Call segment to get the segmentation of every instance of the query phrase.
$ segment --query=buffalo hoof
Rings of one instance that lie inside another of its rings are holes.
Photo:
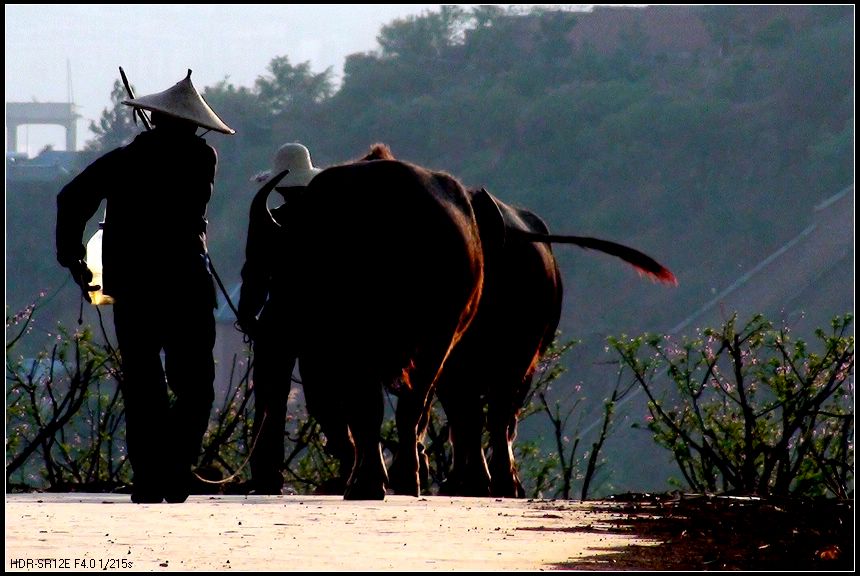
[[[493,482],[491,493],[493,497],[508,498],[520,498],[524,497],[524,491],[522,487],[519,483],[511,482]]]
[[[384,500],[385,494],[385,490],[384,485],[380,484],[373,486],[364,486],[357,484],[355,484],[347,487],[344,496],[344,500]]]
[[[398,495],[420,496],[420,480],[419,471],[414,469],[409,468],[403,465],[402,462],[395,459],[388,471],[388,475],[390,480],[390,486],[393,492]]]
[[[397,495],[413,496],[417,497],[420,496],[420,487],[416,485],[414,486],[404,486],[392,487],[392,492]]]
[[[447,496],[478,497],[490,497],[491,493],[489,483],[477,483],[479,484],[470,483],[445,481],[440,488],[440,494]]]
[[[491,496],[489,484],[466,484],[460,488],[458,495],[470,497],[489,497]]]

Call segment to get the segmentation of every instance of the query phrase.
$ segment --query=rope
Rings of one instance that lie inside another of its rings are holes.
[[[235,472],[226,478],[219,480],[210,480],[203,478],[195,471],[192,472],[196,479],[206,484],[220,485],[229,483],[235,479],[249,463],[250,459],[254,452],[258,441],[262,433],[263,427],[266,419],[267,413],[264,411],[258,432],[245,459]]]
[[[237,321],[234,325],[243,335],[243,339],[246,344],[250,344],[253,340],[250,334],[243,331],[238,323],[239,313],[236,307],[232,301],[226,288],[216,270],[209,254],[207,252],[206,257],[208,266],[227,303],[234,315]]]

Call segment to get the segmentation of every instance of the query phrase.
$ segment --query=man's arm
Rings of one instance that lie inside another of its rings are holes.
[[[85,259],[86,251],[83,242],[83,234],[87,223],[94,215],[105,197],[109,186],[116,186],[121,180],[116,179],[114,167],[118,160],[116,150],[98,159],[62,188],[57,197],[56,248],[57,262],[70,270],[75,280],[79,284],[86,295],[86,286],[93,277],[86,267]]]

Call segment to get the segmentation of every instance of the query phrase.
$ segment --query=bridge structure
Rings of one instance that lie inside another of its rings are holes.
[[[70,102],[8,102],[6,108],[7,152],[18,152],[18,128],[23,125],[33,125],[37,124],[52,125],[60,125],[66,130],[66,151],[76,151],[77,133],[77,119],[82,117],[75,112],[75,105]]]

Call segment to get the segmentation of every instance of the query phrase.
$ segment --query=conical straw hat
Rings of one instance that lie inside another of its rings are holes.
[[[235,134],[235,130],[226,125],[208,104],[204,101],[191,82],[191,72],[189,68],[186,78],[176,84],[172,87],[162,92],[133,99],[121,101],[124,104],[135,107],[160,112],[178,118],[192,122],[199,126],[227,134]]]

